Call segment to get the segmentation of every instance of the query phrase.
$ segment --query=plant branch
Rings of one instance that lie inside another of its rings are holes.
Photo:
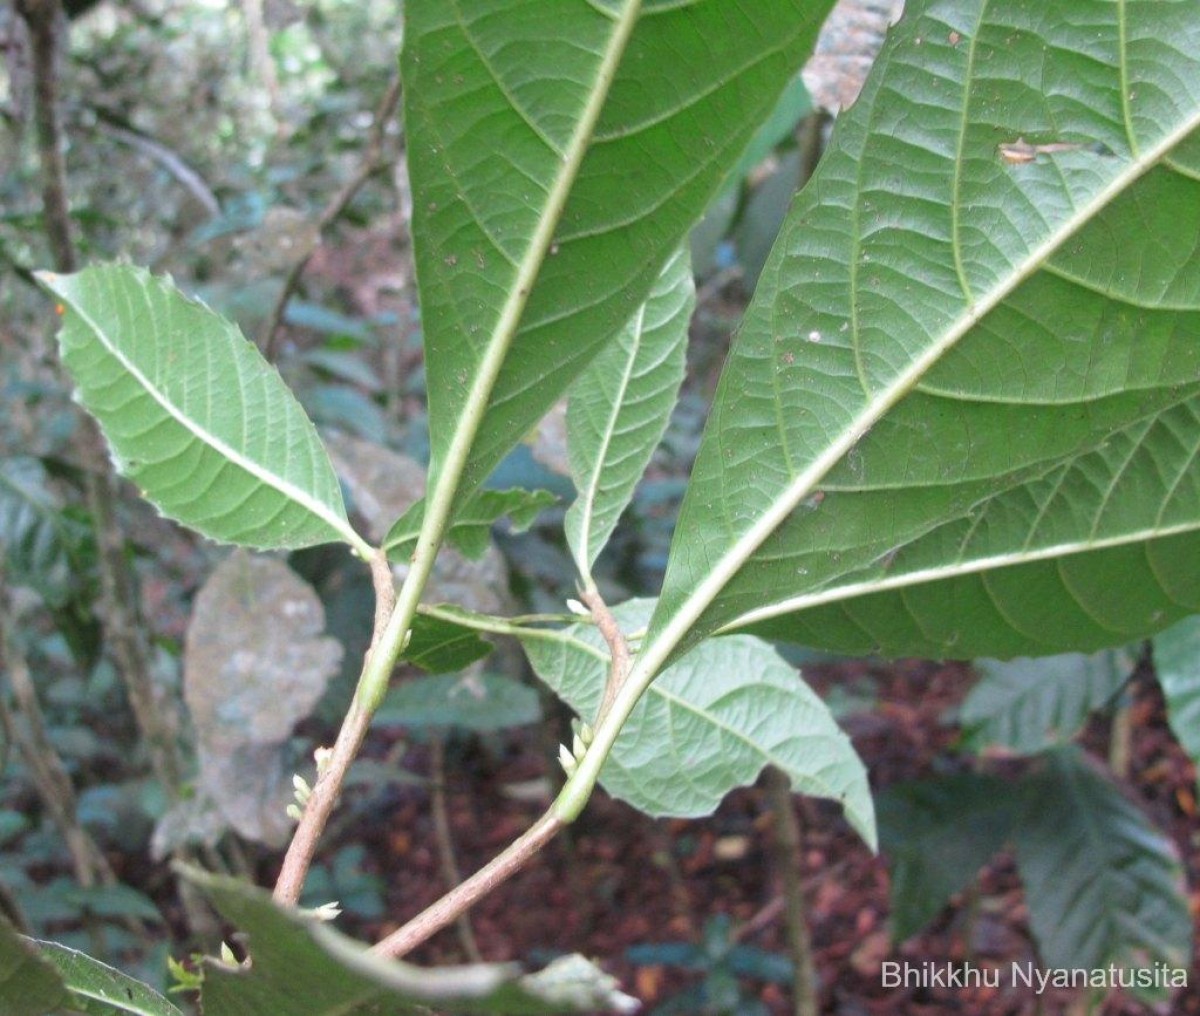
[[[349,768],[356,757],[365,738],[374,709],[365,709],[357,692],[347,712],[328,761],[319,768],[317,777],[283,861],[273,894],[275,901],[283,905],[296,905],[322,833],[337,802]],[[372,638],[364,660],[363,675],[385,664],[380,655],[380,639],[394,610],[395,594],[391,571],[384,552],[376,549],[370,560],[376,603]],[[385,665],[389,674],[399,651]]]
[[[90,417],[85,417],[79,448],[83,461],[101,463],[99,470],[85,470],[86,497],[96,533],[101,591],[100,613],[108,646],[116,659],[138,726],[148,744],[155,775],[173,801],[180,796],[182,765],[176,738],[156,698],[149,648],[141,621],[137,590],[124,550],[126,542],[115,515],[116,485],[107,463],[103,440]],[[78,264],[71,235],[59,101],[57,67],[60,51],[59,27],[63,19],[59,0],[18,0],[18,11],[28,24],[32,42],[35,109],[43,188],[44,221],[57,272],[73,272]]]
[[[400,958],[453,921],[476,902],[514,874],[559,832],[564,824],[552,811],[546,813],[507,848],[484,867],[403,926],[372,947],[372,952],[394,958]]]
[[[582,601],[589,609],[600,633],[608,646],[611,660],[609,673],[600,707],[593,725],[598,727],[607,715],[631,668],[632,658],[628,640],[598,591],[593,585],[580,593]]]
[[[431,739],[431,807],[442,875],[451,890],[462,882],[462,876],[456,858],[446,799],[445,743],[441,733],[435,733]],[[455,920],[458,937],[467,958],[473,962],[482,962],[483,957],[478,947],[468,915],[464,910]]]
[[[60,118],[57,67],[60,52],[58,35],[62,12],[59,0],[16,0],[16,10],[28,26],[31,46],[34,87],[34,110],[37,140],[41,170],[44,225],[57,270],[64,273],[75,271],[76,258],[72,239]]]
[[[14,741],[29,771],[31,780],[51,819],[58,828],[68,849],[76,880],[85,888],[99,883],[114,884],[116,878],[104,855],[77,818],[77,799],[65,765],[47,735],[45,722],[27,661],[13,641],[14,622],[10,615],[6,596],[0,602],[0,663],[7,674],[17,708],[24,722],[21,730],[5,704],[0,699],[0,720],[8,736]]]
[[[265,357],[274,358],[287,305],[295,292],[307,266],[320,243],[321,235],[340,217],[361,188],[383,166],[383,145],[387,127],[394,115],[401,91],[401,82],[398,72],[391,77],[386,91],[376,111],[374,121],[362,159],[356,172],[331,199],[320,214],[314,239],[295,262],[288,274],[263,331],[262,345]]]
[[[769,804],[775,828],[774,848],[775,866],[782,884],[785,924],[794,974],[794,1016],[817,1016],[819,1010],[816,989],[816,974],[810,934],[807,922],[807,910],[799,868],[802,845],[802,832],[794,810],[790,781],[783,772],[773,766],[766,769],[766,782]]]

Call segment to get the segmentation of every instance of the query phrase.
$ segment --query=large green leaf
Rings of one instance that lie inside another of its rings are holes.
[[[1182,867],[1171,844],[1124,795],[1077,750],[1070,747],[1048,754],[1045,769],[1029,778],[1021,790],[1025,805],[1014,829],[1018,863],[1029,904],[1031,924],[1043,959],[1049,967],[1097,969],[1113,962],[1120,966],[1149,967],[1157,960],[1178,968],[1186,965],[1191,957],[1193,928],[1184,888]]]
[[[1155,669],[1166,701],[1169,722],[1180,743],[1200,768],[1200,616],[1193,616],[1160,633],[1153,641]]]
[[[1037,655],[1123,643],[1200,606],[1200,472],[1192,468],[1200,440],[1200,6],[1188,0],[1028,4],[1021,0],[915,0],[891,35],[857,104],[840,118],[829,151],[790,214],[726,366],[677,529],[660,604],[636,675],[642,683],[675,652],[717,629],[742,628],[831,649],[927,655]]]
[[[963,890],[1006,842],[1016,816],[1016,803],[1009,784],[998,778],[969,772],[945,777],[923,779],[887,788],[877,799],[881,846],[889,857],[891,922],[895,940],[903,940],[920,931],[946,904],[952,895]]]
[[[517,964],[493,964],[425,969],[379,957],[318,921],[278,908],[266,893],[232,879],[189,871],[188,878],[201,886],[225,918],[248,934],[252,965],[240,968],[213,963],[206,970],[202,993],[204,1016],[402,1016],[432,1013],[558,1014],[576,1012],[633,1012],[637,1002],[617,990],[614,980],[578,955],[563,957],[535,974],[525,974]]]
[[[1029,755],[1073,737],[1086,721],[1090,713],[1107,703],[1128,680],[1136,661],[1126,650],[1110,650],[1091,655],[1069,654],[1035,659],[1023,658],[1008,661],[982,660],[974,665],[982,676],[965,699],[960,716],[967,744],[977,750],[998,747]]]
[[[348,524],[338,481],[314,427],[277,373],[231,323],[201,304],[183,296],[167,281],[138,268],[102,264],[70,276],[40,273],[40,281],[60,302],[63,318],[60,342],[63,359],[77,382],[82,403],[99,421],[119,467],[164,514],[213,539],[254,547],[293,548],[341,540],[369,555],[370,549]]]
[[[864,767],[850,742],[819,697],[769,645],[751,636],[734,636],[707,641],[695,653],[664,671],[626,720],[601,772],[600,781],[608,792],[653,816],[695,816],[711,813],[729,790],[752,783],[766,765],[773,765],[788,775],[795,791],[840,801],[848,819],[869,844],[875,845],[874,813]],[[525,649],[538,676],[586,720],[597,715],[610,660],[604,642],[594,626],[581,624],[566,627],[560,639],[525,637]],[[641,630],[653,610],[653,600],[633,600],[612,610],[623,631]]]
[[[695,288],[687,249],[681,249],[667,264],[647,300],[617,336],[574,382],[570,390],[567,419],[569,459],[578,495],[564,518],[566,536],[581,575],[586,577],[616,525],[667,426],[684,373],[689,321],[695,304]]]
[[[809,49],[831,0],[690,0],[452,0],[408,0],[402,64],[417,271],[425,335],[431,442],[431,490],[465,464],[460,502],[560,396],[573,378],[644,302],[661,269],[743,152]]]

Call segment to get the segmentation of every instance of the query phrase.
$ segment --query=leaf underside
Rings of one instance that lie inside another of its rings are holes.
[[[369,550],[348,524],[339,484],[315,428],[280,377],[235,326],[201,304],[185,297],[167,280],[125,265],[97,265],[70,276],[41,273],[40,282],[62,303],[63,325],[59,339],[64,361],[78,385],[80,401],[99,421],[120,472],[134,481],[162,513],[215,540],[260,548],[294,548],[341,540]]]
[[[402,59],[417,271],[425,336],[431,444],[431,487],[436,485],[456,434],[482,412],[458,495],[460,504],[565,391],[570,382],[643,303],[665,262],[697,220],[810,48],[831,0],[758,0],[752,6],[728,0],[669,3],[569,0],[411,0],[405,6],[406,38]]]
[[[586,576],[613,531],[668,424],[684,374],[688,326],[695,303],[695,287],[687,248],[679,251],[668,261],[647,300],[626,326],[574,382],[570,390],[567,417],[568,454],[578,497],[565,514],[564,532],[581,575]]]
[[[1014,827],[1018,862],[1030,909],[1030,921],[1047,967],[1098,969],[1106,965],[1148,967],[1157,960],[1178,968],[1186,965],[1191,955],[1193,928],[1183,884],[1183,869],[1171,843],[1119,789],[1074,747],[1050,753],[1045,768],[1021,789],[1026,806]]]
[[[1011,0],[916,0],[893,32],[857,104],[839,118],[830,149],[789,216],[726,366],[682,511],[650,642],[660,660],[716,630],[743,629],[833,650],[933,656],[1038,655],[1118,644],[1149,633],[1200,607],[1200,470],[1200,259],[1200,8],[1189,2],[1083,3],[1050,7]],[[1028,84],[1032,65],[1044,89]]]
[[[1179,742],[1196,764],[1200,767],[1200,617],[1191,617],[1158,634],[1153,643],[1155,669],[1166,701],[1169,722]]]
[[[872,847],[876,841],[873,805],[862,762],[820,698],[769,645],[753,637],[735,636],[711,640],[661,674],[646,692],[624,724],[599,777],[607,792],[654,816],[698,816],[711,813],[730,790],[753,783],[765,765],[774,765],[788,776],[795,791],[840,802],[850,823]],[[537,675],[584,719],[592,719],[598,709],[609,662],[604,642],[593,625],[569,625],[562,640],[526,639],[523,644]],[[654,601],[634,599],[612,609],[623,630],[636,632],[648,620]]]
[[[1130,653],[1110,649],[1093,655],[1071,654],[1032,659],[1022,658],[1004,662],[992,660],[977,661],[975,667],[982,676],[965,699],[960,716],[967,744],[975,750],[999,747],[1028,755],[1074,737],[1093,711],[1108,703],[1130,677],[1136,660]]]

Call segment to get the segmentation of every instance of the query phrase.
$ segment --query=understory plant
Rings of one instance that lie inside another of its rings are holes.
[[[664,431],[678,392],[694,295],[686,241],[810,52],[831,0],[406,0],[401,78],[428,405],[430,460],[424,497],[372,539],[354,528],[326,445],[276,371],[232,323],[144,269],[110,263],[38,276],[61,319],[61,356],[120,469],[163,514],[213,540],[263,552],[341,543],[370,573],[376,600],[371,640],[336,742],[317,753],[315,780],[299,779],[286,851],[272,895],[189,866],[180,870],[249,941],[250,962],[206,961],[199,993],[204,1013],[584,1012],[637,1006],[588,961],[570,955],[531,975],[502,964],[427,971],[397,961],[527,862],[584,810],[597,785],[652,815],[699,816],[771,765],[798,791],[839,802],[849,823],[874,847],[875,821],[864,768],[827,709],[766,640],[884,656],[992,657],[1090,651],[1148,636],[1200,608],[1200,260],[1200,11],[1191,0],[913,0],[891,33],[857,103],[841,113],[816,173],[794,201],[725,362],[656,598],[609,604],[592,572]],[[296,908],[323,832],[399,662],[441,673],[479,659],[497,634],[518,639],[538,675],[579,717],[559,756],[566,782],[545,813],[494,860],[368,950]],[[499,517],[527,524],[549,501],[542,493],[489,487],[492,470],[565,396],[569,466],[577,493],[563,523],[580,591],[560,616],[499,616],[427,596],[436,560],[447,545],[480,553]],[[2,933],[0,955],[17,958],[24,1012],[45,1013],[86,995],[119,1012],[175,1013],[172,1004],[79,954]],[[294,678],[305,662],[304,595],[272,572],[301,629],[267,634],[280,666],[259,692],[279,703],[281,739],[312,704]],[[283,565],[238,553],[221,566],[245,574]],[[263,675],[233,660],[230,701]],[[222,638],[221,610],[209,615],[208,651]]]

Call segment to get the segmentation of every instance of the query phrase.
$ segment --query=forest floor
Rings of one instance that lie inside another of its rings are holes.
[[[706,919],[727,914],[735,939],[785,956],[787,952],[778,881],[770,860],[771,816],[762,787],[737,791],[708,819],[655,821],[599,792],[579,822],[522,872],[483,901],[469,916],[478,947],[486,960],[543,958],[564,950],[597,957],[649,1010],[699,978],[663,963],[632,964],[628,949],[663,942],[700,942]],[[968,960],[977,966],[1008,971],[1011,963],[1037,963],[1022,891],[1011,857],[1001,854],[983,872],[969,899],[955,899],[924,933],[902,944],[890,941],[887,865],[858,839],[832,805],[796,798],[803,829],[802,866],[822,1013],[852,1016],[891,1014],[1013,1016],[1075,1012],[1072,992],[1048,990],[1042,998],[1003,975],[1000,988],[885,988],[880,974],[885,960],[938,966]],[[956,730],[943,721],[970,684],[961,664],[901,663],[890,665],[855,664],[813,668],[808,677],[822,691],[840,682],[871,682],[876,690],[876,709],[848,717],[846,724],[877,788],[926,775],[945,765]],[[1156,683],[1139,677],[1134,691],[1130,784],[1159,827],[1168,831],[1186,861],[1193,913],[1200,911],[1200,837],[1196,833],[1195,773],[1167,727]],[[539,805],[516,803],[502,791],[545,773],[545,757],[535,738],[513,740],[503,758],[477,758],[448,781],[448,808],[453,839],[464,871],[483,864],[537,816]],[[372,857],[389,883],[388,914],[410,914],[436,899],[445,888],[435,847],[435,832],[425,794],[407,793],[372,834]],[[449,928],[412,956],[423,963],[465,960],[457,933]],[[742,981],[774,1013],[792,1013],[790,988]],[[1172,1002],[1171,1014],[1200,1014],[1200,992],[1194,984]],[[1129,1016],[1150,1011],[1130,1000],[1113,996],[1096,1013]],[[1104,749],[1108,733],[1105,722],[1095,721],[1083,739],[1089,747]]]

